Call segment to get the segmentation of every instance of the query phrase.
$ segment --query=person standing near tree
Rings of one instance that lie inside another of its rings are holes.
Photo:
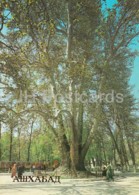
[[[106,177],[108,181],[113,180],[114,182],[113,173],[112,167],[110,162],[107,166],[107,170]]]
[[[107,173],[107,169],[106,166],[103,166],[102,171],[102,177],[105,178],[106,178]]]
[[[11,170],[11,177],[15,177],[17,172],[17,167],[16,163],[14,163]]]
[[[24,167],[21,163],[18,167],[17,172],[18,170],[18,178],[22,178],[22,176],[24,172]]]

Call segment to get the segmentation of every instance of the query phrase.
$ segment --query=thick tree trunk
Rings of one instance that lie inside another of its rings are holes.
[[[84,165],[85,157],[82,157],[80,154],[79,157],[78,161],[76,165],[76,169],[79,171],[86,171],[85,164]]]
[[[86,152],[83,156],[78,146],[78,145],[77,141],[76,143],[72,143],[70,153],[71,163],[71,167],[73,171],[74,174],[77,175],[76,171],[83,171],[87,170],[85,169],[85,165],[84,163],[86,154]]]
[[[70,147],[68,143],[66,135],[64,134],[60,139],[58,142],[60,143],[58,144],[60,149],[62,162],[61,165],[62,166],[68,169],[70,169],[71,165],[70,154]]]
[[[71,139],[70,152],[71,164],[71,168],[73,172],[74,175],[77,176],[76,170],[76,166],[78,162],[79,158],[79,147],[78,149],[79,142],[77,128],[75,122],[75,115],[74,104],[73,102],[72,112],[73,116],[71,121],[72,125]]]

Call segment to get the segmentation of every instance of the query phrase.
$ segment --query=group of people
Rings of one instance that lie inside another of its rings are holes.
[[[17,165],[15,162],[11,168],[11,176],[12,178],[18,175],[18,178],[21,178],[24,172],[24,165],[20,164]]]
[[[113,170],[111,164],[110,163],[106,166],[104,165],[102,169],[102,177],[106,178],[108,181],[113,180],[115,179],[113,177],[114,173],[113,175]]]

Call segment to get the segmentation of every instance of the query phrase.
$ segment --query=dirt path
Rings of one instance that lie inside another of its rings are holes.
[[[9,174],[0,174],[0,195],[71,195],[69,194],[76,195],[139,195],[139,177],[138,175],[134,176],[128,176],[124,178],[115,178],[115,182],[108,182],[101,179],[91,178],[93,179],[61,179],[61,185],[60,183],[56,183],[48,182],[50,183],[44,182],[46,183],[37,182],[31,183],[33,182],[23,182],[25,183],[17,182],[13,182]]]

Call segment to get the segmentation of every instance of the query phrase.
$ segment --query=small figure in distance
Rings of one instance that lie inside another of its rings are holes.
[[[108,181],[112,181],[110,180],[114,181],[113,174],[112,166],[111,163],[108,163],[107,167],[107,171],[106,176]]]
[[[24,172],[24,166],[21,164],[20,163],[17,170],[18,172],[18,178],[22,178],[22,176]]]
[[[17,167],[16,163],[14,163],[11,170],[11,176],[12,178],[16,176],[17,168]]]
[[[32,167],[32,171],[34,174],[34,172],[36,168],[35,164],[33,164]]]
[[[102,177],[105,179],[107,175],[107,169],[105,165],[102,167]]]

